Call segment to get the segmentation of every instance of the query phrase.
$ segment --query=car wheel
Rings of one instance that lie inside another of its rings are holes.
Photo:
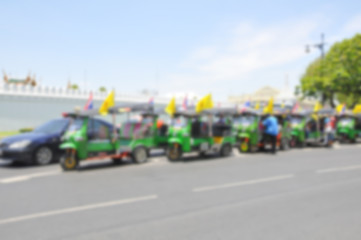
[[[74,155],[69,152],[69,153],[64,154],[60,159],[60,164],[63,170],[65,171],[69,171],[74,170],[78,168],[79,161],[78,160]]]
[[[145,147],[136,147],[133,152],[132,157],[133,155],[133,160],[134,162],[139,164],[140,163],[145,163],[147,160],[147,155],[148,157],[147,150]]]
[[[34,156],[34,160],[35,164],[40,165],[46,165],[51,163],[53,159],[53,152],[49,147],[45,146],[41,146],[35,151]]]

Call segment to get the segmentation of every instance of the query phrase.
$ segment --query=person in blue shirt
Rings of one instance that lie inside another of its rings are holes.
[[[276,153],[276,146],[277,136],[279,131],[278,122],[277,118],[272,115],[268,115],[264,121],[262,123],[265,129],[264,132],[264,139],[263,137],[264,143],[268,138],[271,142],[272,146],[272,153]]]

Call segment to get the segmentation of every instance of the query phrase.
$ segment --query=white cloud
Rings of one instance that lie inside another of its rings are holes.
[[[297,21],[288,21],[265,27],[262,27],[246,22],[239,23],[235,28],[231,30],[228,36],[224,36],[221,42],[213,45],[201,46],[190,53],[188,58],[184,60],[180,67],[179,73],[168,76],[175,88],[181,88],[187,86],[200,87],[207,83],[215,84],[231,80],[247,79],[248,74],[263,70],[270,67],[276,68],[282,66],[305,56],[303,47],[309,40],[311,35],[318,26],[317,18]],[[279,77],[283,78],[283,74]]]
[[[355,17],[345,23],[344,27],[335,29],[331,21],[321,15],[295,20],[286,19],[281,23],[274,23],[267,26],[262,26],[249,22],[241,22],[227,33],[215,40],[213,44],[209,42],[193,50],[180,64],[178,71],[168,76],[170,86],[168,90],[173,89],[180,91],[184,89],[190,89],[202,94],[212,92],[223,94],[222,98],[225,99],[228,94],[233,93],[238,94],[252,91],[266,85],[282,87],[285,81],[284,75],[289,73],[290,81],[295,85],[307,64],[319,54],[316,49],[307,57],[305,53],[305,44],[314,43],[318,41],[317,37],[320,33],[326,31],[328,46],[335,41],[335,37],[339,36],[337,40],[343,39],[348,31],[354,33],[360,30],[361,14]]]

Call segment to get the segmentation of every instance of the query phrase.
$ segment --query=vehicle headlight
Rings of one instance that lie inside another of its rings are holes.
[[[9,145],[9,149],[21,149],[26,147],[32,142],[29,140],[24,140],[16,142],[15,142]]]

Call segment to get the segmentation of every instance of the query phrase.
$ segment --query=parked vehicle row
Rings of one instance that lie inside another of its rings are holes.
[[[110,123],[102,118],[97,109],[77,111],[65,113],[63,118],[50,121],[31,132],[2,139],[0,143],[0,157],[18,162],[24,162],[43,165],[59,161],[62,168],[67,171],[76,169],[81,161],[97,159],[112,159],[115,164],[120,163],[124,158],[131,159],[135,163],[143,163],[147,161],[152,149],[163,149],[169,161],[176,161],[181,159],[185,153],[196,152],[202,157],[211,154],[226,156],[231,154],[233,147],[244,153],[257,151],[270,148],[270,141],[265,137],[262,122],[268,115],[259,111],[247,108],[240,111],[235,108],[214,108],[198,112],[191,110],[178,110],[170,117],[155,109],[150,103],[143,104],[120,105],[109,108],[108,112],[114,121]],[[303,147],[307,145],[332,146],[336,135],[341,143],[354,142],[361,136],[361,115],[351,114],[338,115],[334,130],[330,130],[327,119],[335,114],[333,110],[307,111],[291,113],[282,109],[276,109],[273,114],[277,119],[279,132],[276,145],[279,150],[286,150],[292,147]]]

